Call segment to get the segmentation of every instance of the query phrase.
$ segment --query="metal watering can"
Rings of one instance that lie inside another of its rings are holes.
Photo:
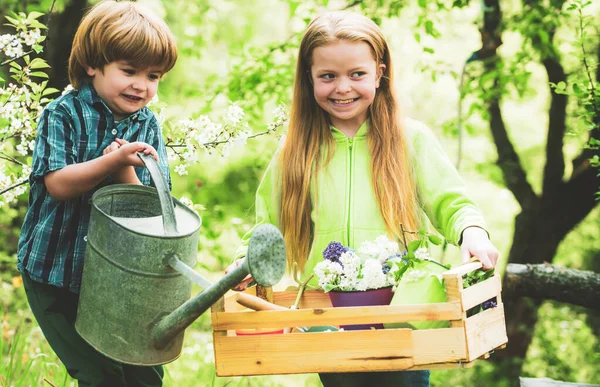
[[[213,285],[191,268],[196,262],[200,216],[170,196],[167,184],[156,162],[151,156],[138,153],[148,169],[157,188],[118,184],[101,188],[92,196],[92,205],[79,305],[75,327],[78,333],[99,352],[122,363],[147,366],[168,363],[178,358],[181,353],[185,329],[214,303],[250,273],[258,284],[271,287],[280,280],[285,270],[285,246],[281,233],[274,225],[260,225],[251,237],[245,262]],[[200,285],[204,290],[191,299],[192,281]]]

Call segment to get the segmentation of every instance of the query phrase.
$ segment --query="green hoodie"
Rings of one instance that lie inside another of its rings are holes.
[[[370,160],[367,137],[368,121],[359,128],[354,138],[350,138],[336,128],[331,129],[336,145],[334,155],[327,167],[321,170],[318,177],[318,202],[315,201],[315,183],[311,187],[311,198],[313,205],[311,218],[315,226],[313,244],[302,278],[311,274],[316,264],[322,260],[322,252],[330,241],[337,241],[352,248],[358,248],[363,241],[374,240],[378,235],[388,234],[371,185]],[[440,233],[451,243],[459,244],[463,230],[470,226],[477,226],[485,229],[485,223],[481,212],[467,195],[465,184],[429,128],[416,120],[405,119],[405,135],[408,141],[409,155],[417,182],[418,196],[423,212]],[[279,225],[279,191],[281,184],[278,171],[279,149],[267,168],[256,194],[256,226],[265,223]],[[236,254],[237,259],[245,256],[252,229],[243,238],[243,242]],[[422,225],[426,228],[426,219],[422,215]],[[314,277],[311,286],[317,282]]]

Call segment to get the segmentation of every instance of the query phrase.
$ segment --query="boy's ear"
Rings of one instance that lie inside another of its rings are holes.
[[[95,76],[95,75],[98,71],[98,69],[97,68],[93,68],[89,66],[86,69],[86,73],[91,77]]]
[[[380,64],[377,70],[376,88],[379,88],[380,84],[380,81],[383,75],[386,68],[386,65],[384,64]]]

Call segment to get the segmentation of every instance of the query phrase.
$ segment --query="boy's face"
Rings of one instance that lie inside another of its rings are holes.
[[[151,68],[147,69],[141,69],[134,67],[125,61],[116,61],[105,65],[103,69],[88,67],[87,74],[93,78],[92,83],[96,91],[100,97],[112,111],[116,120],[121,120],[147,105],[150,100],[154,97],[157,91],[160,78],[162,74],[159,70]]]

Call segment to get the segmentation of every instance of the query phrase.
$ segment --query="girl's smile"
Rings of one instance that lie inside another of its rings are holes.
[[[334,42],[315,48],[312,55],[311,75],[314,89],[314,97],[318,105],[328,113],[332,124],[351,138],[367,118],[369,107],[373,102],[379,82],[385,68],[383,64],[378,65],[374,57],[371,46],[364,42],[352,42],[343,40]]]

